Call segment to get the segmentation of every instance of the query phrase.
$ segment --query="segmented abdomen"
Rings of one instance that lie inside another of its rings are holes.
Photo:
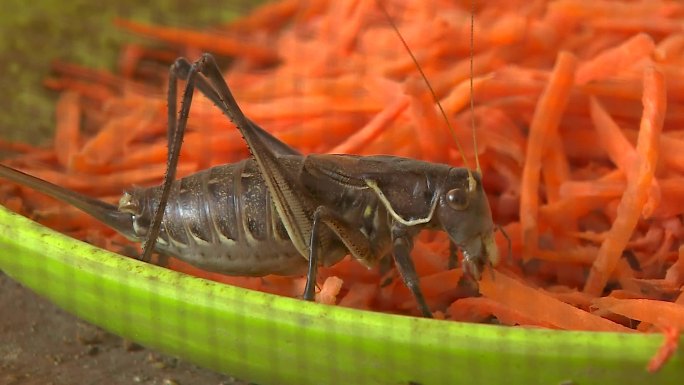
[[[232,275],[261,276],[269,274],[288,275],[303,274],[306,270],[307,262],[297,251],[291,242],[270,198],[265,184],[253,160],[249,159],[237,163],[213,167],[178,180],[173,183],[156,248],[163,253],[171,255],[203,269]],[[134,190],[143,208],[143,213],[135,218],[136,232],[144,239],[154,209],[158,204],[161,187]]]

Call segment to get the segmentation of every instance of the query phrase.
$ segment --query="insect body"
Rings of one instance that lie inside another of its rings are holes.
[[[261,276],[269,274],[288,275],[308,275],[303,297],[313,300],[317,267],[334,265],[348,254],[367,267],[372,267],[383,257],[391,255],[404,282],[414,295],[423,314],[431,317],[431,313],[422,294],[410,253],[414,237],[423,229],[446,230],[451,241],[463,251],[466,271],[477,279],[485,264],[498,262],[498,253],[493,238],[494,227],[488,202],[478,173],[467,169],[391,156],[319,155],[302,155],[252,122],[242,113],[211,55],[205,53],[197,62],[191,63],[181,58],[172,66],[168,96],[169,108],[169,148],[167,172],[162,186],[132,189],[124,194],[118,207],[76,193],[4,166],[0,166],[0,176],[28,186],[78,207],[132,240],[145,241],[142,259],[147,261],[153,249],[207,270],[233,275]],[[214,167],[174,181],[175,170],[195,88],[199,90],[227,115],[241,132],[253,156],[238,163]],[[176,121],[176,84],[179,77],[187,81],[180,113]]]

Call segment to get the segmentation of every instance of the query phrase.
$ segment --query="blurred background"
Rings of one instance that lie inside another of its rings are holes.
[[[205,1],[167,0],[96,2],[85,0],[27,2],[22,0],[4,0],[0,20],[0,89],[3,93],[0,109],[0,139],[41,144],[48,143],[55,125],[53,116],[57,93],[43,87],[43,80],[50,75],[52,63],[57,60],[99,69],[116,70],[117,55],[122,44],[145,41],[141,38],[114,27],[113,19],[117,17],[164,25],[199,29],[226,22],[253,7],[257,0]],[[0,272],[0,384],[51,384],[55,385],[78,384],[155,384],[174,385],[197,384],[243,384],[229,376],[220,375],[154,352],[123,340],[75,318],[24,288]]]
[[[144,2],[129,0],[102,3],[84,0],[27,2],[20,0],[5,0],[0,15],[0,88],[3,94],[0,104],[0,137],[7,139],[30,139],[32,143],[47,140],[54,125],[53,115],[56,93],[45,89],[41,83],[50,72],[51,64],[54,60],[70,62],[93,68],[115,70],[119,47],[124,43],[143,42],[142,38],[126,32],[114,26],[113,21],[115,17],[128,18],[138,21],[181,27],[201,28],[223,23],[250,9],[259,0],[234,0],[224,1],[152,0]]]

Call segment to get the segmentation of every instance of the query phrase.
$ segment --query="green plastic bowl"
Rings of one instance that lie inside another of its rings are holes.
[[[684,384],[684,357],[678,353],[656,374],[646,372],[646,365],[663,341],[661,335],[573,332],[468,324],[374,313],[318,304],[256,292],[196,278],[117,255],[62,235],[0,207],[0,268],[16,280],[81,318],[130,340],[209,368],[260,384],[504,384]]]

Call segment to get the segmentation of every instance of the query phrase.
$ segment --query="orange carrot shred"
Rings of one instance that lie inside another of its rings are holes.
[[[590,110],[592,119],[602,145],[615,165],[626,175],[631,172],[633,164],[637,157],[636,151],[623,134],[621,129],[595,97],[590,97]]]
[[[618,299],[610,297],[604,297],[594,300],[594,305],[600,310],[622,315],[632,319],[650,323],[661,327],[672,326],[680,328],[684,328],[684,306],[680,304],[663,301],[639,298],[631,299]]]
[[[331,149],[329,153],[354,153],[360,151],[365,144],[375,139],[387,126],[395,118],[404,110],[409,106],[409,98],[402,97],[390,105],[378,114],[367,124],[361,129],[351,136],[345,141]]]
[[[666,97],[663,76],[654,67],[648,67],[644,73],[644,94],[643,101],[644,107],[639,136],[637,143],[637,153],[639,157],[637,164],[638,174],[632,181],[628,181],[628,185],[618,208],[618,215],[605,241],[601,246],[596,260],[592,266],[584,291],[589,294],[598,296],[605,286],[609,276],[614,269],[634,229],[648,197],[648,188],[652,182],[658,154],[658,138],[662,129],[666,105]]]
[[[595,98],[590,98],[590,108],[592,119],[596,128],[604,148],[608,152],[608,156],[618,168],[626,175],[628,179],[634,178],[634,165],[637,159],[637,155],[636,151],[623,134],[620,128]],[[660,189],[657,181],[654,177],[652,181],[651,189],[648,196],[648,200],[643,209],[644,216],[648,217],[652,214],[660,199]]]
[[[576,60],[572,54],[567,52],[561,52],[558,56],[557,61],[546,89],[540,99],[531,122],[527,148],[527,155],[523,173],[523,177],[521,190],[520,217],[526,257],[530,256],[531,252],[537,248],[538,231],[536,222],[538,207],[538,190],[542,160],[542,156],[547,137],[555,134],[570,94],[571,86],[573,82],[576,64]]]
[[[78,150],[80,139],[80,100],[78,92],[68,91],[61,95],[56,107],[56,114],[58,118],[56,123],[55,138],[55,142],[59,144],[56,147],[56,153],[57,159],[62,166],[68,166],[71,158]]]
[[[340,306],[349,307],[360,309],[371,309],[373,299],[378,291],[377,285],[373,283],[357,283],[352,286],[344,297],[343,296],[339,303]]]
[[[678,349],[680,336],[680,328],[674,327],[663,327],[663,335],[664,339],[663,343],[654,356],[649,362],[647,366],[647,370],[652,373],[659,371],[671,357],[675,354]]]
[[[582,85],[594,80],[602,79],[621,70],[626,69],[640,59],[644,58],[651,54],[655,48],[655,44],[652,38],[648,34],[640,33],[616,47],[610,48],[590,61],[581,64],[577,71],[576,79],[576,83]]]
[[[482,295],[493,300],[506,304],[529,317],[555,326],[562,329],[604,331],[618,331],[627,332],[631,329],[593,315],[560,301],[502,273],[494,272],[492,278],[491,270],[484,271],[480,283],[480,291]]]
[[[320,291],[316,295],[316,301],[321,303],[328,304],[332,305],[336,303],[336,299],[341,289],[343,284],[343,280],[335,276],[331,276],[326,279],[323,284]]]

